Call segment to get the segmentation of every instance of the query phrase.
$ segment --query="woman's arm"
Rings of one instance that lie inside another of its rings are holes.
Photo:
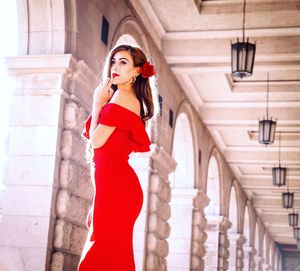
[[[112,97],[114,93],[114,92],[111,87],[113,80],[108,78],[103,87],[98,86],[95,90],[93,100],[92,118],[91,122],[90,131],[90,142],[93,148],[98,148],[104,145],[107,140],[112,133],[114,131],[115,127],[105,126],[107,125],[98,124],[98,119],[103,105],[107,103]]]
[[[103,146],[106,142],[115,129],[117,127],[113,127],[101,124],[97,124],[97,122],[100,111],[98,113],[92,114],[92,119],[91,128],[93,124],[93,118],[97,120],[94,122],[96,122],[94,130],[91,131],[93,132],[90,132],[90,142],[93,148],[99,148]]]
[[[103,146],[116,128],[116,127],[109,126],[101,124],[97,124],[98,117],[101,110],[101,109],[95,107],[95,112],[92,113],[92,120],[91,127],[95,125],[95,128],[91,134],[90,132],[90,141],[93,148],[99,148]],[[110,101],[112,103],[118,104],[130,110],[139,115],[140,110],[140,106],[139,102],[135,96],[125,93],[118,91],[117,90]],[[93,124],[93,117],[95,123],[96,124]]]

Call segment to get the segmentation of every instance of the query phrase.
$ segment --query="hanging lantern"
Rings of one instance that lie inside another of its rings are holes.
[[[286,183],[287,168],[285,167],[281,167],[280,165],[277,167],[273,167],[272,169],[272,173],[273,185],[279,186],[284,186]]]
[[[266,109],[266,120],[263,116],[263,120],[260,120],[259,123],[259,143],[263,144],[266,146],[270,144],[273,144],[274,142],[276,127],[276,121],[272,120],[272,116],[269,120],[268,104],[269,102],[269,74],[268,72],[267,79],[267,90]]]
[[[296,239],[300,239],[300,227],[295,227],[294,230],[294,238]]]
[[[275,121],[271,119],[264,119],[259,121],[259,143],[266,145],[273,144],[274,142],[276,126],[276,121]]]
[[[248,37],[247,42],[244,41],[244,37],[243,36],[243,41],[239,43],[239,39],[237,39],[237,42],[231,45],[232,69],[232,74],[234,77],[238,77],[242,78],[251,76],[253,72],[254,61],[256,48],[256,45],[249,42],[249,38]]]
[[[294,200],[294,193],[289,192],[285,192],[283,193],[282,194],[282,207],[287,209],[292,208],[293,208]]]
[[[237,43],[231,44],[231,60],[232,72],[232,76],[236,77],[240,77],[241,79],[245,77],[251,76],[253,72],[254,60],[255,58],[256,46],[255,44],[249,43],[249,37],[245,43],[245,18],[246,4],[246,0],[244,0],[243,11],[243,35],[242,42],[239,42],[239,39],[237,39]]]
[[[279,164],[277,167],[273,167],[272,169],[272,173],[273,185],[280,186],[278,187],[285,185],[286,183],[287,172],[287,168],[281,166],[281,131],[279,131]]]
[[[297,227],[298,225],[298,213],[293,212],[293,213],[288,214],[289,224],[289,226],[293,227]]]

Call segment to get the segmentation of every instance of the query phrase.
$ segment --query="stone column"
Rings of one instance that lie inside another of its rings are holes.
[[[227,232],[230,227],[231,227],[232,223],[227,219],[229,218],[223,217],[222,221],[221,221],[219,226],[220,230],[219,247],[218,266],[218,270],[228,270],[228,265],[229,249],[229,242]]]
[[[143,201],[143,205],[140,213],[135,223],[133,235],[133,243],[135,263],[136,270],[144,270],[146,249],[145,244],[147,237],[147,224],[148,204],[149,196],[148,198],[149,188],[149,167],[151,152],[146,153],[132,153],[130,156],[129,162],[132,167],[135,171],[139,179],[143,192],[144,197]],[[164,210],[168,212],[168,209]]]
[[[10,127],[8,141],[8,161],[5,182],[6,186],[3,213],[3,219],[0,225],[0,270],[29,270],[33,271],[52,270],[74,270],[78,261],[86,232],[85,217],[91,202],[93,191],[90,181],[88,167],[84,157],[84,144],[80,135],[84,118],[87,116],[87,101],[91,101],[92,85],[97,77],[81,62],[77,62],[71,55],[26,55],[7,59],[7,66],[10,74],[16,82],[16,89],[11,110]],[[86,77],[81,86],[76,88],[72,88],[72,83],[77,76]]]
[[[218,264],[219,242],[219,229],[220,221],[221,223],[223,216],[209,215],[204,216],[207,220],[207,224],[205,229],[207,235],[207,239],[205,243],[205,247],[206,253],[204,259],[204,264],[205,262],[204,270],[217,270],[218,268]]]
[[[246,271],[250,270],[251,271],[254,270],[250,268],[252,268],[252,262],[251,264],[252,256],[252,255],[254,248],[250,246],[243,246],[244,256],[244,269],[242,270]]]
[[[92,203],[94,191],[90,171],[90,166],[86,158],[86,145],[81,136],[83,128],[83,123],[90,113],[90,107],[92,104],[92,96],[94,88],[98,82],[97,77],[83,61],[78,61],[72,60],[75,62],[69,67],[68,76],[64,82],[67,90],[64,92],[65,102],[62,115],[62,136],[60,140],[60,151],[61,155],[58,191],[56,202],[56,218],[53,243],[54,249],[51,262],[51,271],[57,271],[76,270],[78,263],[87,235],[86,219]]]
[[[263,257],[262,257],[258,255],[254,257],[255,262],[256,270],[261,271],[263,271],[263,265],[264,261]]]
[[[254,248],[253,247],[251,251],[250,249],[249,256],[249,270],[251,271],[253,271],[257,270],[257,266],[255,261],[256,253],[257,255],[257,250]]]
[[[262,270],[265,271],[271,271],[272,269],[270,265],[268,264],[262,264]]]
[[[233,271],[237,270],[237,241],[240,236],[239,234],[235,233],[227,233],[227,235],[229,242],[229,246],[228,251],[229,249],[228,265],[228,269],[226,270]]]
[[[148,229],[146,247],[146,265],[145,270],[150,271],[167,271],[166,259],[168,252],[168,244],[166,239],[168,238],[170,231],[170,227],[167,221],[170,216],[170,207],[169,203],[171,199],[171,188],[168,179],[168,175],[176,169],[176,163],[169,154],[165,152],[163,148],[153,144],[153,152],[150,163],[151,164],[149,181],[150,183],[150,187],[148,204]]]
[[[190,268],[191,262],[192,232],[193,216],[193,202],[197,192],[197,189],[189,188],[173,188],[171,191],[171,203],[170,201],[172,215],[169,220],[171,227],[171,233],[168,239],[169,245],[169,254],[167,258],[167,270],[175,270],[188,271],[192,269]]]
[[[244,262],[244,245],[246,241],[246,238],[242,235],[241,234],[237,240],[236,261],[236,270],[240,271],[247,270],[248,270],[249,266],[249,262]],[[246,269],[245,266],[245,265],[247,265]]]
[[[207,239],[207,235],[205,229],[207,225],[207,221],[204,213],[204,209],[209,203],[209,199],[206,194],[199,190],[194,202],[193,222],[192,229],[192,248],[191,271],[205,271],[204,262],[204,257],[206,252],[205,247],[205,243]]]

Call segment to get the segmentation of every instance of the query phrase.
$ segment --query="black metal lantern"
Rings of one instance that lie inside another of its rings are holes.
[[[273,185],[279,186],[279,187],[284,185],[286,184],[287,168],[281,166],[281,131],[279,131],[279,166],[275,167],[272,168],[272,173]]]
[[[279,186],[284,186],[286,183],[287,168],[285,167],[281,167],[280,165],[277,167],[273,167],[272,169],[272,173],[273,185]]]
[[[238,77],[242,78],[251,76],[253,72],[254,61],[256,48],[256,45],[249,42],[249,38],[248,37],[246,43],[243,36],[243,41],[239,43],[239,39],[237,39],[237,42],[231,45],[232,69],[232,74],[234,77]]]
[[[240,43],[238,38],[237,42],[233,44],[231,44],[231,52],[232,76],[241,78],[251,76],[253,72],[253,69],[256,49],[256,45],[251,43],[249,43],[249,39],[248,37],[246,42],[245,39],[245,16],[246,4],[246,0],[244,0],[243,11],[243,37],[241,42]]]
[[[276,126],[276,121],[272,120],[272,118],[270,119],[269,120],[267,115],[267,119],[260,120],[259,123],[259,143],[266,145],[268,145],[274,143],[275,134]]]
[[[283,193],[282,194],[282,207],[287,209],[292,208],[293,208],[294,202],[294,193],[289,192],[285,192]]]
[[[294,230],[294,238],[296,239],[300,239],[300,227],[295,227]]]
[[[269,74],[268,72],[267,81],[267,90],[266,109],[266,120],[263,116],[263,120],[260,120],[259,123],[259,143],[266,145],[273,144],[274,142],[276,127],[276,121],[272,120],[272,116],[269,120],[268,104],[269,100]]]
[[[293,227],[297,227],[298,225],[298,213],[293,212],[293,213],[288,214],[289,224],[289,226]]]

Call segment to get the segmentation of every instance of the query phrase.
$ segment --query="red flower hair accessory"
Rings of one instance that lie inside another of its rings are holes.
[[[147,79],[148,78],[156,74],[156,71],[154,70],[154,66],[149,63],[151,62],[145,62],[140,68],[140,72],[143,78]]]

